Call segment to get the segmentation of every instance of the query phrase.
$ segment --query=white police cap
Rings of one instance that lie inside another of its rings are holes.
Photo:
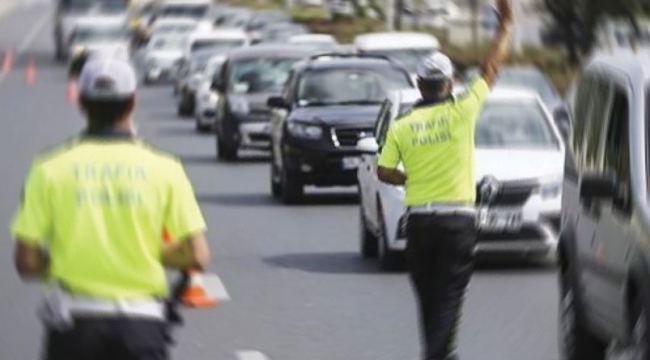
[[[448,79],[450,80],[454,78],[454,67],[451,59],[447,56],[440,52],[436,52],[424,58],[418,66],[416,72],[418,78],[424,80],[444,80]]]
[[[90,99],[103,100],[117,100],[126,99],[132,96],[136,93],[137,85],[137,79],[134,68],[127,61],[114,57],[91,56],[84,66],[79,79],[79,92],[82,97]]]

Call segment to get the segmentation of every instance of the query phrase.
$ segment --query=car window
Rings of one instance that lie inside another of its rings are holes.
[[[423,58],[436,50],[432,48],[430,49],[396,49],[374,50],[364,50],[363,53],[365,54],[379,56],[384,56],[401,63],[407,68],[409,72],[414,73],[417,67]]]
[[[273,58],[266,57],[262,58],[240,60],[231,64],[228,81],[228,91],[241,94],[251,93],[274,92],[281,91],[287,80],[290,71],[294,63],[301,59],[295,58]]]
[[[506,69],[500,73],[497,85],[498,86],[518,87],[529,88],[537,92],[542,99],[546,102],[558,97],[557,93],[550,81],[540,72],[531,70],[508,70]]]
[[[602,137],[607,115],[610,109],[613,91],[612,83],[607,79],[600,76],[594,76],[590,92],[586,94],[587,98],[586,105],[588,113],[585,124],[582,130],[584,133],[584,141],[582,157],[582,166],[592,170],[599,170],[600,164],[599,158],[602,154],[603,148]]]
[[[212,49],[217,50],[227,50],[237,48],[242,46],[246,43],[244,39],[207,39],[203,40],[196,40],[192,43],[191,48],[191,52],[196,52],[196,51]]]
[[[161,17],[180,17],[203,18],[207,13],[209,9],[209,5],[194,5],[184,4],[182,5],[169,5],[164,7],[161,13]]]
[[[609,125],[606,130],[605,139],[606,137],[603,161],[603,166],[605,173],[612,174],[616,180],[616,189],[615,204],[620,209],[626,211],[630,201],[630,194],[631,190],[630,181],[629,130],[628,132],[629,116],[629,104],[627,96],[623,90],[617,89],[614,93],[611,111],[609,117]]]
[[[487,103],[484,107],[477,123],[475,141],[478,148],[512,149],[517,148],[559,148],[559,141],[553,131],[548,118],[540,105],[533,101],[493,101]]]
[[[83,42],[106,41],[122,40],[126,38],[126,34],[125,30],[121,27],[89,27],[85,28],[78,28],[74,30],[73,37],[73,42]]]
[[[381,104],[390,90],[402,89],[410,87],[410,81],[403,71],[388,66],[371,68],[338,68],[318,69],[307,72],[301,79],[298,88],[298,106],[304,106],[350,104]]]

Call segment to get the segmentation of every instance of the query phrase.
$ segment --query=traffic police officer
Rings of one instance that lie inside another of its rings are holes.
[[[473,252],[476,240],[476,216],[475,212],[476,190],[474,155],[475,122],[497,78],[498,72],[507,52],[512,24],[512,10],[509,0],[499,0],[498,5],[501,21],[494,45],[482,68],[482,75],[474,81],[466,95],[456,99],[452,97],[454,70],[451,60],[439,52],[424,59],[417,70],[418,84],[422,98],[405,116],[391,126],[379,159],[378,176],[381,181],[395,185],[406,185],[406,205],[408,209],[406,257],[408,261],[410,276],[418,298],[424,346],[424,360],[456,359],[456,335],[464,294],[473,270]],[[401,161],[405,172],[397,169]]]
[[[165,267],[180,270],[201,269],[207,265],[210,255],[204,235],[206,226],[189,180],[179,160],[146,144],[134,135],[132,116],[136,99],[136,74],[127,62],[111,58],[92,58],[84,67],[79,80],[79,102],[87,120],[87,129],[80,135],[60,146],[37,157],[27,177],[22,200],[12,226],[12,231],[16,239],[15,260],[17,271],[23,279],[43,281],[48,287],[41,313],[46,329],[45,360],[168,360],[163,299],[168,294]],[[163,246],[162,234],[164,228],[178,241]]]

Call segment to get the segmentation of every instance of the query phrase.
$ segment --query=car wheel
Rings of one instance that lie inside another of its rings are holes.
[[[304,194],[304,185],[298,180],[296,175],[285,169],[281,169],[281,198],[284,204],[296,204],[300,202],[303,198]]]
[[[273,150],[271,150],[270,174],[270,184],[272,196],[277,199],[281,197],[282,193],[282,185],[280,179],[281,178],[278,171]]]
[[[583,315],[579,295],[576,291],[576,286],[574,272],[570,265],[560,275],[561,298],[560,300],[558,328],[560,351],[560,358],[563,360],[604,360],[606,352],[606,345],[587,330],[584,326]]]
[[[201,123],[198,116],[196,116],[195,119],[195,129],[198,133],[205,134],[209,132],[211,128],[209,125],[207,125],[201,124]]]
[[[380,266],[384,271],[393,271],[400,270],[404,263],[404,256],[403,252],[393,250],[389,248],[388,239],[383,212],[379,207],[380,229],[380,233],[378,237],[378,254]]]
[[[231,145],[224,141],[220,141],[220,139],[217,139],[217,155],[219,159],[226,161],[233,161],[237,160],[238,154],[238,150],[236,145]]]
[[[648,312],[646,298],[640,294],[636,296],[633,302],[633,307],[631,310],[630,324],[634,324],[631,333],[631,359],[646,360],[650,359],[650,313]]]
[[[359,216],[360,244],[360,248],[362,257],[367,259],[372,258],[376,258],[378,255],[378,238],[368,229],[365,216],[365,213],[363,209],[363,204],[361,201],[360,208]]]

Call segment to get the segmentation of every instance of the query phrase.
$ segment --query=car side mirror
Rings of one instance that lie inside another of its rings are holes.
[[[267,99],[267,106],[271,108],[288,109],[289,105],[282,96],[274,96]]]
[[[379,145],[374,137],[369,137],[361,139],[357,142],[356,149],[360,152],[364,154],[371,155],[376,155],[379,151]]]
[[[598,199],[613,199],[615,195],[616,184],[615,183],[614,177],[601,174],[596,174],[592,175],[584,175],[580,182],[580,199],[587,202]]]

